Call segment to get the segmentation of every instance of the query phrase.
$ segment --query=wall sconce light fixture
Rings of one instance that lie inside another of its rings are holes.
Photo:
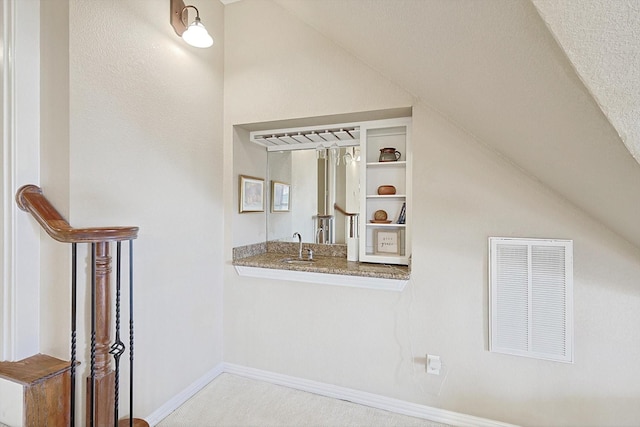
[[[192,5],[185,6],[183,0],[171,0],[171,23],[176,33],[182,37],[185,42],[194,47],[205,48],[209,47],[213,44],[213,40],[200,20],[198,9]],[[188,26],[188,9],[193,8],[196,12],[195,20]]]

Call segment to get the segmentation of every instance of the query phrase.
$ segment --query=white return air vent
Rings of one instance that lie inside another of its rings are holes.
[[[536,358],[567,362],[573,362],[573,267],[572,241],[557,240],[500,238],[490,238],[490,351]]]

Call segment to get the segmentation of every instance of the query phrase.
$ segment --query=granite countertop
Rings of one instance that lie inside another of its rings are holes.
[[[282,262],[283,259],[290,258],[297,259],[297,250],[294,251],[288,250],[276,252],[268,251],[256,254],[249,252],[245,252],[248,256],[233,258],[233,265],[238,266],[307,272],[379,278],[398,280],[408,280],[410,276],[409,268],[405,266],[382,264],[363,263],[357,262],[347,261],[346,256],[335,256],[317,255],[314,248],[314,261],[306,263],[290,263]]]

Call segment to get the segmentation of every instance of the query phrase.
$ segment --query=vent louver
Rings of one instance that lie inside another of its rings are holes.
[[[573,290],[572,275],[572,242],[564,240],[490,238],[490,351],[567,362],[573,362],[572,325],[572,294]]]

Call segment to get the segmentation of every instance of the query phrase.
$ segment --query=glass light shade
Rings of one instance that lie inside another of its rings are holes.
[[[182,35],[183,40],[190,45],[195,47],[202,48],[207,48],[213,45],[213,39],[208,33],[206,29],[197,16],[195,21],[186,29]]]

